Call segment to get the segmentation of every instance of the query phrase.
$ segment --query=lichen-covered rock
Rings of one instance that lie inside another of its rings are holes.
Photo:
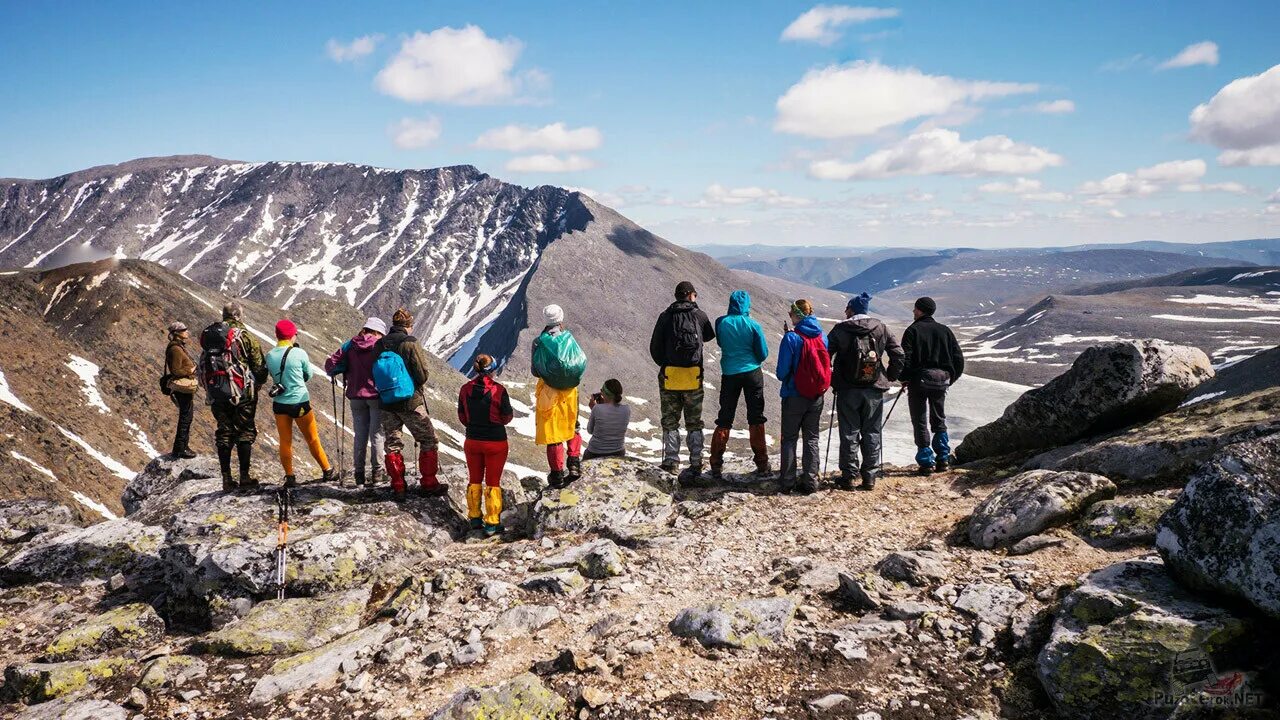
[[[70,509],[61,504],[46,499],[0,500],[0,542],[12,544],[27,541],[40,534],[47,532],[62,532],[73,529],[76,525],[74,516]]]
[[[1018,607],[1024,603],[1027,599],[1025,594],[1011,587],[986,583],[975,583],[961,588],[953,605],[957,609],[1000,630],[1009,625]]]
[[[1209,358],[1197,348],[1148,339],[1106,343],[1086,349],[1075,361],[1070,370],[1041,387],[1029,390],[1007,408],[1000,419],[969,432],[956,451],[957,460],[966,462],[1014,452],[1059,446],[1146,420],[1176,408],[1190,390],[1213,375]]]
[[[595,533],[621,541],[632,541],[656,534],[672,514],[671,477],[656,467],[639,460],[627,458],[607,458],[584,464],[582,477],[562,490],[546,490],[533,509],[536,532],[556,530],[577,533]]]
[[[1077,533],[1093,546],[1111,549],[1152,544],[1156,536],[1156,525],[1160,518],[1174,503],[1174,499],[1152,495],[1145,495],[1098,502],[1087,509],[1077,526]]]
[[[437,500],[414,497],[400,505],[388,499],[375,501],[355,490],[316,485],[294,490],[289,534],[286,582],[290,596],[311,596],[365,586],[384,564],[411,565],[425,558],[428,550],[451,542],[457,519]],[[208,493],[195,496],[164,522],[169,529],[161,556],[168,591],[170,616],[195,625],[219,627],[236,617],[236,606],[273,596],[277,527],[274,494],[255,495]],[[180,493],[189,482],[171,490]]]
[[[208,676],[208,666],[204,660],[190,655],[167,655],[155,659],[146,666],[137,686],[149,692],[164,688],[180,688]]]
[[[568,705],[566,700],[548,687],[535,675],[527,673],[495,686],[464,689],[451,698],[449,702],[430,716],[431,720],[553,720],[563,717]]]
[[[586,582],[582,575],[576,570],[568,568],[563,568],[533,575],[519,584],[522,589],[532,592],[542,592],[567,596],[575,595],[586,589]]]
[[[246,616],[198,639],[194,646],[197,651],[229,656],[243,656],[292,654],[316,648],[359,628],[370,597],[370,587],[360,588],[316,597],[269,600],[256,604]]]
[[[535,570],[547,570],[565,568],[575,568],[585,577],[593,579],[604,579],[625,574],[625,567],[620,548],[612,540],[600,539],[566,549],[556,555],[545,558],[535,566]]]
[[[882,577],[892,580],[903,581],[916,586],[924,586],[944,581],[948,576],[944,553],[932,550],[909,550],[889,553],[875,567]]]
[[[1021,539],[1038,533],[1052,526],[1072,520],[1092,503],[1115,495],[1117,488],[1109,479],[1093,473],[1035,470],[1019,474],[1004,481],[975,508],[969,521],[968,534],[971,542],[977,547],[987,549],[1014,543]]]
[[[190,459],[178,458],[168,454],[155,457],[131,480],[126,484],[121,496],[121,502],[127,515],[132,515],[142,509],[149,499],[162,498],[179,485],[194,480],[213,480],[217,482],[201,484],[201,488],[221,491],[219,464],[216,457],[203,455]]]
[[[284,658],[273,663],[268,674],[259,679],[250,694],[249,701],[254,704],[266,703],[282,695],[331,683],[343,674],[345,668],[356,669],[372,662],[372,654],[385,640],[393,628],[387,623],[378,623],[353,632],[315,649]]]
[[[558,609],[552,606],[534,605],[519,605],[503,612],[497,616],[483,634],[485,638],[501,641],[529,634],[546,626],[560,619],[561,615]]]
[[[892,584],[877,574],[871,572],[853,573],[840,572],[838,576],[839,587],[837,591],[838,596],[853,609],[859,611],[877,611],[893,600]]]
[[[114,703],[104,700],[73,700],[67,699],[43,703],[27,708],[15,716],[13,720],[128,720],[130,714],[126,709]]]
[[[10,695],[24,700],[29,703],[38,703],[64,696],[82,689],[96,681],[113,677],[124,671],[131,665],[131,661],[125,658],[116,657],[82,661],[71,661],[52,663],[30,663],[8,667],[5,671],[5,688]]]
[[[119,647],[143,647],[159,641],[165,634],[165,623],[150,605],[143,603],[135,603],[115,608],[78,624],[59,634],[45,650],[45,660],[52,662],[92,658]]]
[[[159,528],[140,524],[128,519],[116,519],[57,534],[47,533],[38,536],[9,558],[0,570],[0,579],[11,585],[42,581],[75,583],[87,580],[109,578],[117,574],[124,575],[131,588],[142,589],[155,583],[159,577],[158,551],[165,533]]]
[[[670,631],[677,636],[695,638],[705,647],[753,648],[770,647],[783,640],[786,630],[795,614],[796,604],[792,598],[780,597],[713,602],[702,606],[685,608],[669,624]]]
[[[1193,475],[1179,498],[1158,523],[1156,544],[1172,575],[1191,588],[1210,590],[1247,601],[1266,614],[1280,618],[1280,433],[1260,440],[1233,445],[1223,450]]]
[[[1114,564],[1090,574],[1083,584],[1065,598],[1058,612],[1049,641],[1040,652],[1037,664],[1039,678],[1062,718],[1069,720],[1125,720],[1169,717],[1192,683],[1199,687],[1209,680],[1212,668],[1249,670],[1253,660],[1254,642],[1261,638],[1251,622],[1205,603],[1172,581],[1157,557]]]

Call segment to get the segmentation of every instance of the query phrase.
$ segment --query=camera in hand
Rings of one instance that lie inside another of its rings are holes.
[[[268,391],[268,395],[273,398],[277,397],[285,392],[285,386],[279,383],[275,383]]]

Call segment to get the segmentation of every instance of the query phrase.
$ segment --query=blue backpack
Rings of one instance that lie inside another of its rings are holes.
[[[372,376],[382,404],[389,404],[403,402],[413,397],[415,390],[412,378],[403,359],[398,353],[385,349],[376,359],[372,368]]]

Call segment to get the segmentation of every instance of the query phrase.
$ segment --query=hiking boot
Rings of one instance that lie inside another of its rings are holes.
[[[403,499],[406,493],[405,470],[404,462],[402,454],[397,452],[386,454],[385,459],[386,469],[390,482],[390,486],[394,497],[398,499]]]
[[[922,476],[928,476],[934,473],[936,467],[932,465],[920,465],[917,470],[917,475]]]
[[[195,453],[188,448],[182,448],[176,449],[170,454],[174,457],[180,459],[193,459],[197,457],[196,453]]]
[[[844,491],[849,491],[853,489],[853,481],[851,476],[841,474],[834,482],[834,486],[838,489]]]
[[[710,465],[711,477],[718,481],[722,479],[722,474],[723,458],[730,436],[730,429],[717,427],[712,436],[710,451]]]
[[[354,472],[354,482],[357,487],[364,487],[366,484],[366,479],[365,474],[363,470],[358,470]]]
[[[767,475],[771,473],[766,438],[765,428],[763,424],[749,426],[749,440],[756,468],[756,475]]]
[[[690,486],[694,485],[700,478],[702,473],[702,465],[699,464],[690,466],[680,473],[678,477],[678,482],[683,485]]]
[[[283,487],[288,488],[292,488],[297,487],[298,484],[295,475],[285,475],[283,481]]]
[[[948,471],[950,464],[948,460],[943,460],[941,459],[936,462],[935,469],[939,473]]]
[[[676,474],[678,470],[678,463],[675,461],[663,461],[659,466],[661,470],[672,474]]]
[[[571,456],[567,457],[567,473],[566,482],[571,482],[575,481],[581,477],[582,460],[580,456]]]
[[[242,490],[254,491],[260,487],[260,482],[256,479],[247,474],[242,474],[239,480],[238,486]]]
[[[485,529],[485,525],[481,518],[470,518],[469,521],[469,529],[474,531],[477,530],[481,530]]]
[[[240,478],[239,483],[240,488],[251,490],[259,487],[259,481],[251,476],[251,462],[252,444],[247,442],[237,443],[236,448],[238,457],[239,471]]]
[[[867,491],[874,490],[878,478],[874,473],[863,477],[862,483],[859,487],[860,490]]]
[[[803,476],[795,486],[795,493],[806,495],[811,494],[819,490],[817,481],[813,477],[807,476]]]
[[[235,491],[238,487],[230,472],[224,472],[221,477],[222,481],[222,490],[225,492]]]
[[[336,469],[331,468],[324,471],[321,480],[321,481],[327,483],[333,483],[341,486],[342,477]]]
[[[448,491],[447,485],[436,482],[434,485],[421,485],[418,490],[419,495],[423,497],[441,497],[447,495]]]
[[[562,470],[552,470],[547,477],[547,483],[549,488],[554,489],[563,489],[567,484],[565,477],[565,472]]]
[[[503,532],[504,528],[501,524],[489,524],[485,523],[483,527],[484,534],[488,537],[492,537]]]

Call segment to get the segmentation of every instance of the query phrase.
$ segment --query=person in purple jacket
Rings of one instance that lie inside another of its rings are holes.
[[[379,318],[370,317],[358,333],[325,361],[325,371],[332,378],[344,374],[345,392],[351,408],[355,436],[353,453],[354,477],[357,486],[366,486],[366,458],[370,457],[367,451],[372,448],[368,479],[370,485],[378,484],[381,472],[380,459],[383,455],[384,437],[381,427],[379,396],[372,375],[372,368],[377,354],[373,346],[386,334],[386,323]]]

